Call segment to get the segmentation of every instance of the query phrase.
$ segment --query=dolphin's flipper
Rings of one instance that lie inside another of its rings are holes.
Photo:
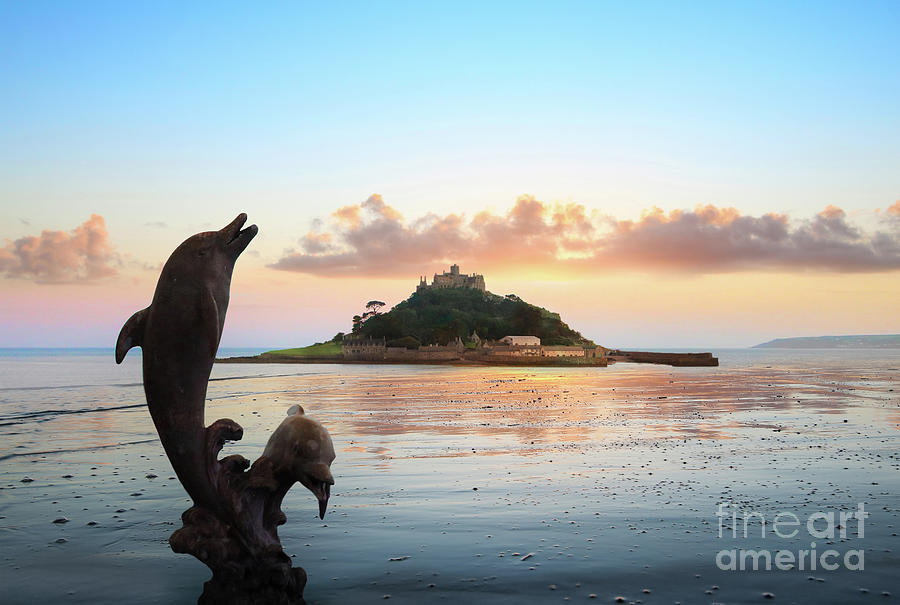
[[[208,339],[210,354],[214,357],[218,348],[220,337],[220,327],[218,307],[214,296],[211,289],[207,288],[203,290],[201,298],[201,306],[200,308],[202,321],[205,329],[204,332]]]
[[[145,322],[149,309],[148,307],[133,314],[126,322],[120,332],[116,343],[115,354],[116,363],[120,364],[123,360],[128,350],[135,346],[141,346],[143,341]]]

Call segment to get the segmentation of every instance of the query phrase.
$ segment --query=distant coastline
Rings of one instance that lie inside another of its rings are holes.
[[[783,348],[806,349],[863,349],[878,348],[891,349],[900,348],[900,334],[883,334],[879,335],[852,335],[780,338],[756,345],[751,348]]]

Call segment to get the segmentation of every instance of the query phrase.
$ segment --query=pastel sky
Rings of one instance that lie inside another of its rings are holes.
[[[394,304],[409,295],[419,279],[459,261],[463,271],[484,273],[488,289],[553,309],[584,335],[611,347],[743,347],[781,336],[900,332],[900,3],[892,2],[605,3],[223,3],[1,3],[0,25],[0,346],[112,346],[124,319],[151,300],[160,265],[181,241],[196,232],[224,226],[243,210],[261,231],[237,265],[223,346],[294,346],[332,337],[373,297]]]

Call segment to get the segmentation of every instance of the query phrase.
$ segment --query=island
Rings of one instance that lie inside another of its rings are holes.
[[[253,357],[234,357],[216,360],[223,363],[429,363],[469,365],[590,366],[604,367],[614,362],[658,363],[676,366],[717,366],[719,361],[709,353],[661,353],[612,349],[596,344],[564,323],[559,314],[529,303],[514,294],[498,295],[487,291],[483,274],[460,274],[459,266],[455,264],[442,274],[435,274],[430,285],[423,276],[413,294],[386,312],[380,312],[385,303],[376,300],[368,301],[365,312],[353,317],[351,333],[339,332],[329,341],[303,347],[269,351]]]
[[[876,334],[874,335],[831,335],[811,337],[778,338],[754,346],[753,348],[781,348],[804,349],[889,349],[900,348],[900,334]]]

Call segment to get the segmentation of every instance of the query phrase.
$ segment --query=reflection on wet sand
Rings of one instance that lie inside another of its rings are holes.
[[[392,368],[391,376],[283,377],[290,385],[278,390],[284,404],[315,405],[336,435],[371,435],[383,439],[386,448],[394,435],[464,437],[470,446],[485,446],[498,439],[513,439],[520,444],[618,440],[632,434],[637,422],[656,438],[688,436],[706,440],[730,439],[743,429],[778,429],[777,425],[732,416],[752,410],[758,413],[839,414],[851,408],[889,398],[891,380],[866,377],[848,383],[847,376],[832,371],[764,368],[738,369],[717,368],[681,370],[649,368],[620,372],[572,369],[563,374],[530,370],[523,372],[506,369],[432,368],[410,367],[405,375],[402,368]]]
[[[330,511],[322,523],[305,494],[290,491],[283,506],[290,521],[279,530],[284,545],[309,572],[308,603],[318,603],[421,602],[542,603],[586,600],[638,602],[760,602],[763,592],[807,604],[860,602],[860,591],[900,593],[896,567],[900,485],[900,401],[896,360],[862,356],[850,366],[838,355],[826,363],[811,355],[802,363],[743,363],[724,355],[720,368],[673,368],[618,365],[604,369],[305,366],[288,375],[282,367],[224,365],[208,389],[207,421],[230,416],[245,428],[243,441],[227,444],[223,453],[255,458],[290,406],[298,403],[330,429],[338,453]],[[192,602],[209,573],[182,560],[174,561],[166,543],[187,499],[157,441],[146,407],[126,407],[141,399],[140,389],[102,387],[43,397],[44,391],[0,393],[13,415],[29,409],[19,401],[30,395],[34,410],[69,406],[78,413],[36,416],[0,428],[4,451],[18,452],[0,468],[0,528],[4,533],[4,583],[27,587],[10,602],[118,604],[125,590],[136,603]],[[864,541],[852,536],[835,547],[866,549],[866,571],[730,573],[716,569],[714,555],[720,548],[809,548],[809,538],[761,543],[758,538],[725,542],[716,536],[716,508],[721,501],[766,512],[788,511],[801,515],[853,508],[862,501],[872,510]]]

